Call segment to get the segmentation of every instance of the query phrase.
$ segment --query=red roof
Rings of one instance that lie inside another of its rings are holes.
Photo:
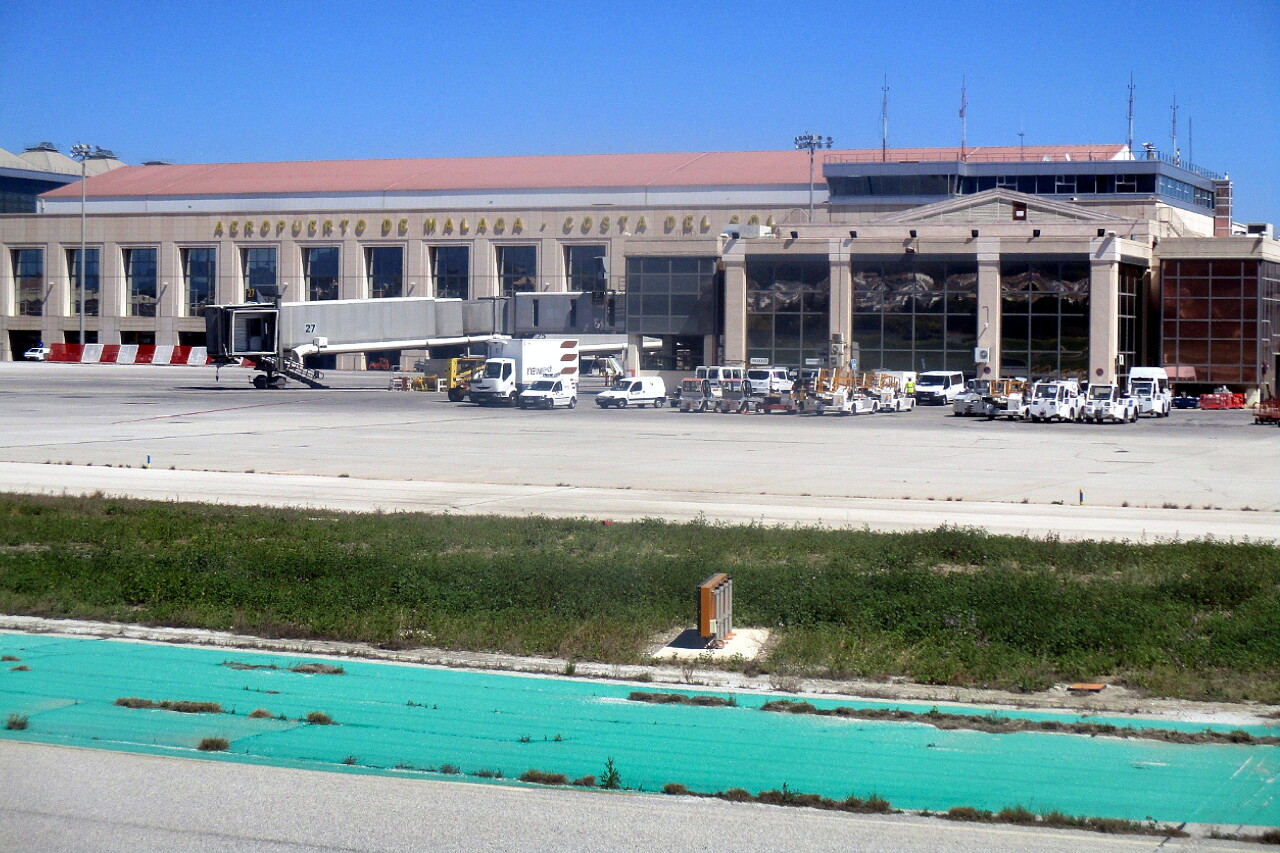
[[[152,165],[124,167],[87,179],[86,195],[99,198],[148,197],[248,196],[344,193],[422,193],[426,192],[527,189],[613,189],[647,187],[771,186],[808,184],[810,159],[804,150],[744,152],[616,154],[248,163],[189,165]],[[970,161],[1067,159],[1080,160],[1114,159],[1124,151],[1124,145],[970,147],[965,156]],[[933,162],[959,160],[959,148],[889,149],[887,160]],[[825,161],[880,161],[881,149],[820,151],[817,163]],[[46,198],[77,198],[82,189],[76,184],[46,192]]]

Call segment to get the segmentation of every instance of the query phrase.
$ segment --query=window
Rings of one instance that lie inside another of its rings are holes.
[[[537,291],[537,250],[535,246],[500,246],[497,250],[498,271],[500,288],[499,295],[509,296],[515,293]]]
[[[1184,382],[1236,386],[1259,381],[1257,361],[1259,353],[1271,347],[1274,302],[1268,302],[1269,284],[1266,279],[1266,270],[1275,266],[1235,260],[1168,260],[1162,266],[1163,362],[1176,368],[1175,375]]]
[[[366,250],[366,265],[370,295],[374,298],[396,298],[404,296],[403,281],[404,252],[401,247],[371,247]]]
[[[608,289],[608,280],[606,258],[606,245],[591,245],[587,246],[565,246],[565,256],[568,285],[569,291],[603,291]]]
[[[340,251],[337,246],[331,247],[307,247],[303,249],[303,268],[304,282],[308,301],[335,300],[339,298],[340,287],[339,266]]]
[[[1006,375],[1032,378],[1061,377],[1086,378],[1088,373],[1090,268],[1087,260],[1070,261],[1039,260],[1030,262],[1007,260],[1001,263],[1002,319],[1001,352],[1002,372]]]
[[[36,248],[13,250],[11,255],[17,302],[17,313],[21,316],[41,316],[44,310],[45,292],[43,250]]]
[[[977,342],[977,264],[972,258],[925,258],[894,256],[853,258],[851,269],[854,305],[853,339],[860,349],[860,365],[866,369],[917,370],[968,369],[973,362],[972,351]]]
[[[824,257],[749,258],[746,265],[747,289],[747,358],[766,358],[768,363],[790,366],[803,366],[807,359],[819,359],[825,363],[829,348],[830,263]]]
[[[188,316],[201,316],[205,308],[214,301],[216,290],[216,248],[186,248],[181,250],[181,258],[186,298],[186,311]]]
[[[84,299],[83,313],[87,316],[100,316],[100,250],[96,248],[86,248],[85,252],[86,262],[83,281]],[[81,312],[80,296],[80,248],[67,249],[67,263],[75,315],[79,316]]]
[[[627,257],[626,264],[626,328],[629,332],[656,335],[674,335],[695,336],[713,334],[716,330],[717,261],[714,257]]]
[[[469,248],[465,246],[441,246],[431,248],[432,273],[435,285],[435,294],[437,298],[469,299],[470,290],[469,283],[470,276],[469,267]]]
[[[273,298],[277,293],[277,250],[271,246],[267,248],[246,248],[241,250],[242,276],[248,299],[263,298]]]
[[[154,248],[132,248],[123,250],[126,290],[128,297],[127,316],[152,317],[157,316],[157,260],[158,250]]]

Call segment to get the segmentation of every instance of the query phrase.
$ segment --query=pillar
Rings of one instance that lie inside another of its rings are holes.
[[[1090,256],[1089,359],[1089,382],[1106,383],[1114,382],[1118,355],[1119,269],[1119,244],[1115,236],[1092,239]]]
[[[829,302],[829,338],[834,341],[839,336],[845,343],[845,350],[847,354],[853,339],[853,302],[850,251],[849,240],[832,240],[829,252],[830,297]],[[832,363],[832,367],[843,366]]]
[[[988,348],[990,353],[988,361],[975,365],[979,378],[998,378],[1001,374],[1002,308],[1002,291],[1000,273],[1000,242],[998,238],[979,238],[977,247],[978,279],[977,308],[977,346]]]
[[[725,288],[723,337],[724,335],[724,363],[745,363],[747,346],[746,335],[746,314],[747,308],[746,293],[747,285],[745,267],[745,256],[740,254],[724,256],[724,276]]]

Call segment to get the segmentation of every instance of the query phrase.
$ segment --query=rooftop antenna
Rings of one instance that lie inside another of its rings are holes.
[[[1128,87],[1129,91],[1128,104],[1128,122],[1127,145],[1132,160],[1134,156],[1133,153],[1134,137],[1133,133],[1134,117],[1134,94],[1135,86],[1133,80],[1132,70]]]
[[[960,158],[962,162],[966,159],[966,122],[967,100],[967,88],[965,83],[965,79],[962,75],[962,88],[961,103],[959,112],[959,116],[961,123],[961,137]]]
[[[888,116],[889,94],[889,88],[887,84],[887,75],[885,75],[882,91],[882,162],[887,161],[887,151],[889,120]]]
[[[1188,161],[1194,164],[1195,160],[1193,146],[1193,118],[1189,115],[1187,120],[1188,128],[1187,134],[1188,148]]]
[[[1175,165],[1180,164],[1180,154],[1177,144],[1177,116],[1178,106],[1175,92],[1171,112],[1172,117],[1171,130],[1171,147],[1175,161]]]
[[[1025,161],[1025,133],[1023,124],[1020,120],[1020,129],[1018,133],[1020,144],[1020,160]]]

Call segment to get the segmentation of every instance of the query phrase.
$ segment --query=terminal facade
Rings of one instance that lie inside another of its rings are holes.
[[[859,369],[963,370],[967,375],[1115,379],[1135,365],[1163,366],[1189,392],[1220,385],[1271,396],[1280,364],[1280,247],[1267,226],[1233,223],[1230,180],[1172,156],[1115,145],[822,151],[800,151],[124,166],[43,193],[35,212],[0,214],[0,359],[18,358],[29,345],[80,342],[111,344],[203,345],[205,305],[243,302],[253,291],[278,292],[286,302],[417,296],[474,300],[524,293],[591,292],[599,306],[588,329],[659,340],[639,368],[681,370],[716,361],[815,366],[855,360]],[[335,366],[359,369],[365,357],[344,354]],[[412,362],[409,352],[377,355]]]

